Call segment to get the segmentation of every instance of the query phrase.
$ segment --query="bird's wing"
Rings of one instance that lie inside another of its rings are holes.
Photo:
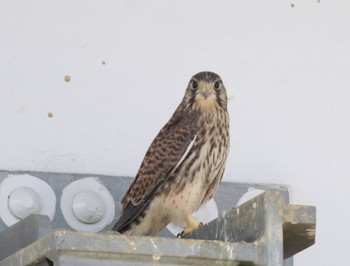
[[[134,181],[125,195],[122,201],[123,209],[121,216],[112,230],[121,231],[134,221],[137,217],[148,205],[155,194],[172,175],[184,160],[192,148],[197,136],[197,130],[195,121],[198,115],[194,114],[184,116],[175,112],[173,116],[170,120],[161,130],[151,144],[145,156]]]

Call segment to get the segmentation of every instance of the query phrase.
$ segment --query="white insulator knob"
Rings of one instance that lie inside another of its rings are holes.
[[[40,196],[32,189],[28,187],[18,187],[12,191],[8,198],[8,205],[9,209],[14,216],[19,219],[23,219],[32,214],[37,214],[41,212],[42,208],[42,202]]]
[[[105,186],[101,182],[98,178],[88,177],[90,178],[85,178],[74,181],[63,189],[60,204],[63,216],[70,227],[77,231],[99,232],[112,222],[115,214],[115,205],[113,197]]]
[[[87,191],[82,191],[76,194],[73,199],[72,206],[73,212],[76,217],[82,222],[88,224],[92,224],[97,222],[101,220],[105,213],[105,205],[100,195],[95,192],[90,190],[85,190]]]
[[[10,175],[1,182],[0,187],[0,217],[7,226],[10,226],[24,218],[32,214],[36,214],[47,215],[52,220],[55,214],[56,198],[55,193],[48,183],[36,177],[26,174],[21,175]]]

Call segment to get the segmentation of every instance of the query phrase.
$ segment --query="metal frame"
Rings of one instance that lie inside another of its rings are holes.
[[[52,229],[59,226],[66,227],[58,210],[52,223],[47,216],[33,215],[0,232],[0,266],[21,265],[85,265],[89,266],[96,265],[248,265],[289,266],[293,264],[291,256],[314,244],[315,240],[316,208],[312,206],[288,205],[288,190],[285,186],[225,183],[221,185],[215,199],[222,216],[209,223],[182,239],[177,239],[164,229],[157,237],[128,237],[111,232],[91,233],[86,233]],[[41,173],[30,173],[49,182],[58,196],[64,186],[75,180],[86,176],[80,175]],[[125,191],[132,179],[127,178],[100,176],[101,181],[111,189],[117,204],[123,196],[121,190]],[[242,195],[252,186],[266,191],[247,202],[235,208],[231,209]],[[6,242],[23,237],[24,241],[7,247]],[[0,174],[0,181],[10,173],[3,170]]]

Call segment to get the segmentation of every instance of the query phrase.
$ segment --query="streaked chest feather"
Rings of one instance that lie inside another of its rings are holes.
[[[207,121],[203,118],[202,123],[208,123],[203,125],[203,130],[200,131],[196,142],[193,147],[193,151],[183,163],[176,175],[169,194],[163,194],[163,203],[166,209],[172,210],[169,214],[173,223],[184,226],[184,218],[195,211],[206,201],[212,197],[223,173],[227,156],[229,143],[228,122],[228,117],[225,116],[224,119],[217,119],[217,117],[211,117],[211,120]]]
[[[200,129],[194,145],[193,146],[192,151],[183,163],[176,178],[175,182],[191,182],[196,178],[202,179],[204,184],[207,183],[211,183],[217,175],[221,168],[223,168],[226,161],[229,145],[229,135],[228,116],[226,112],[221,114],[213,114],[206,116],[199,120],[198,125]]]

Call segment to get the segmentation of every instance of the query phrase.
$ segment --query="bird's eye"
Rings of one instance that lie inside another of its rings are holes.
[[[197,83],[194,79],[191,83],[192,90],[193,88],[194,90],[198,88],[198,81]]]
[[[217,91],[220,87],[220,85],[221,85],[219,81],[216,81],[214,84],[214,87]]]

